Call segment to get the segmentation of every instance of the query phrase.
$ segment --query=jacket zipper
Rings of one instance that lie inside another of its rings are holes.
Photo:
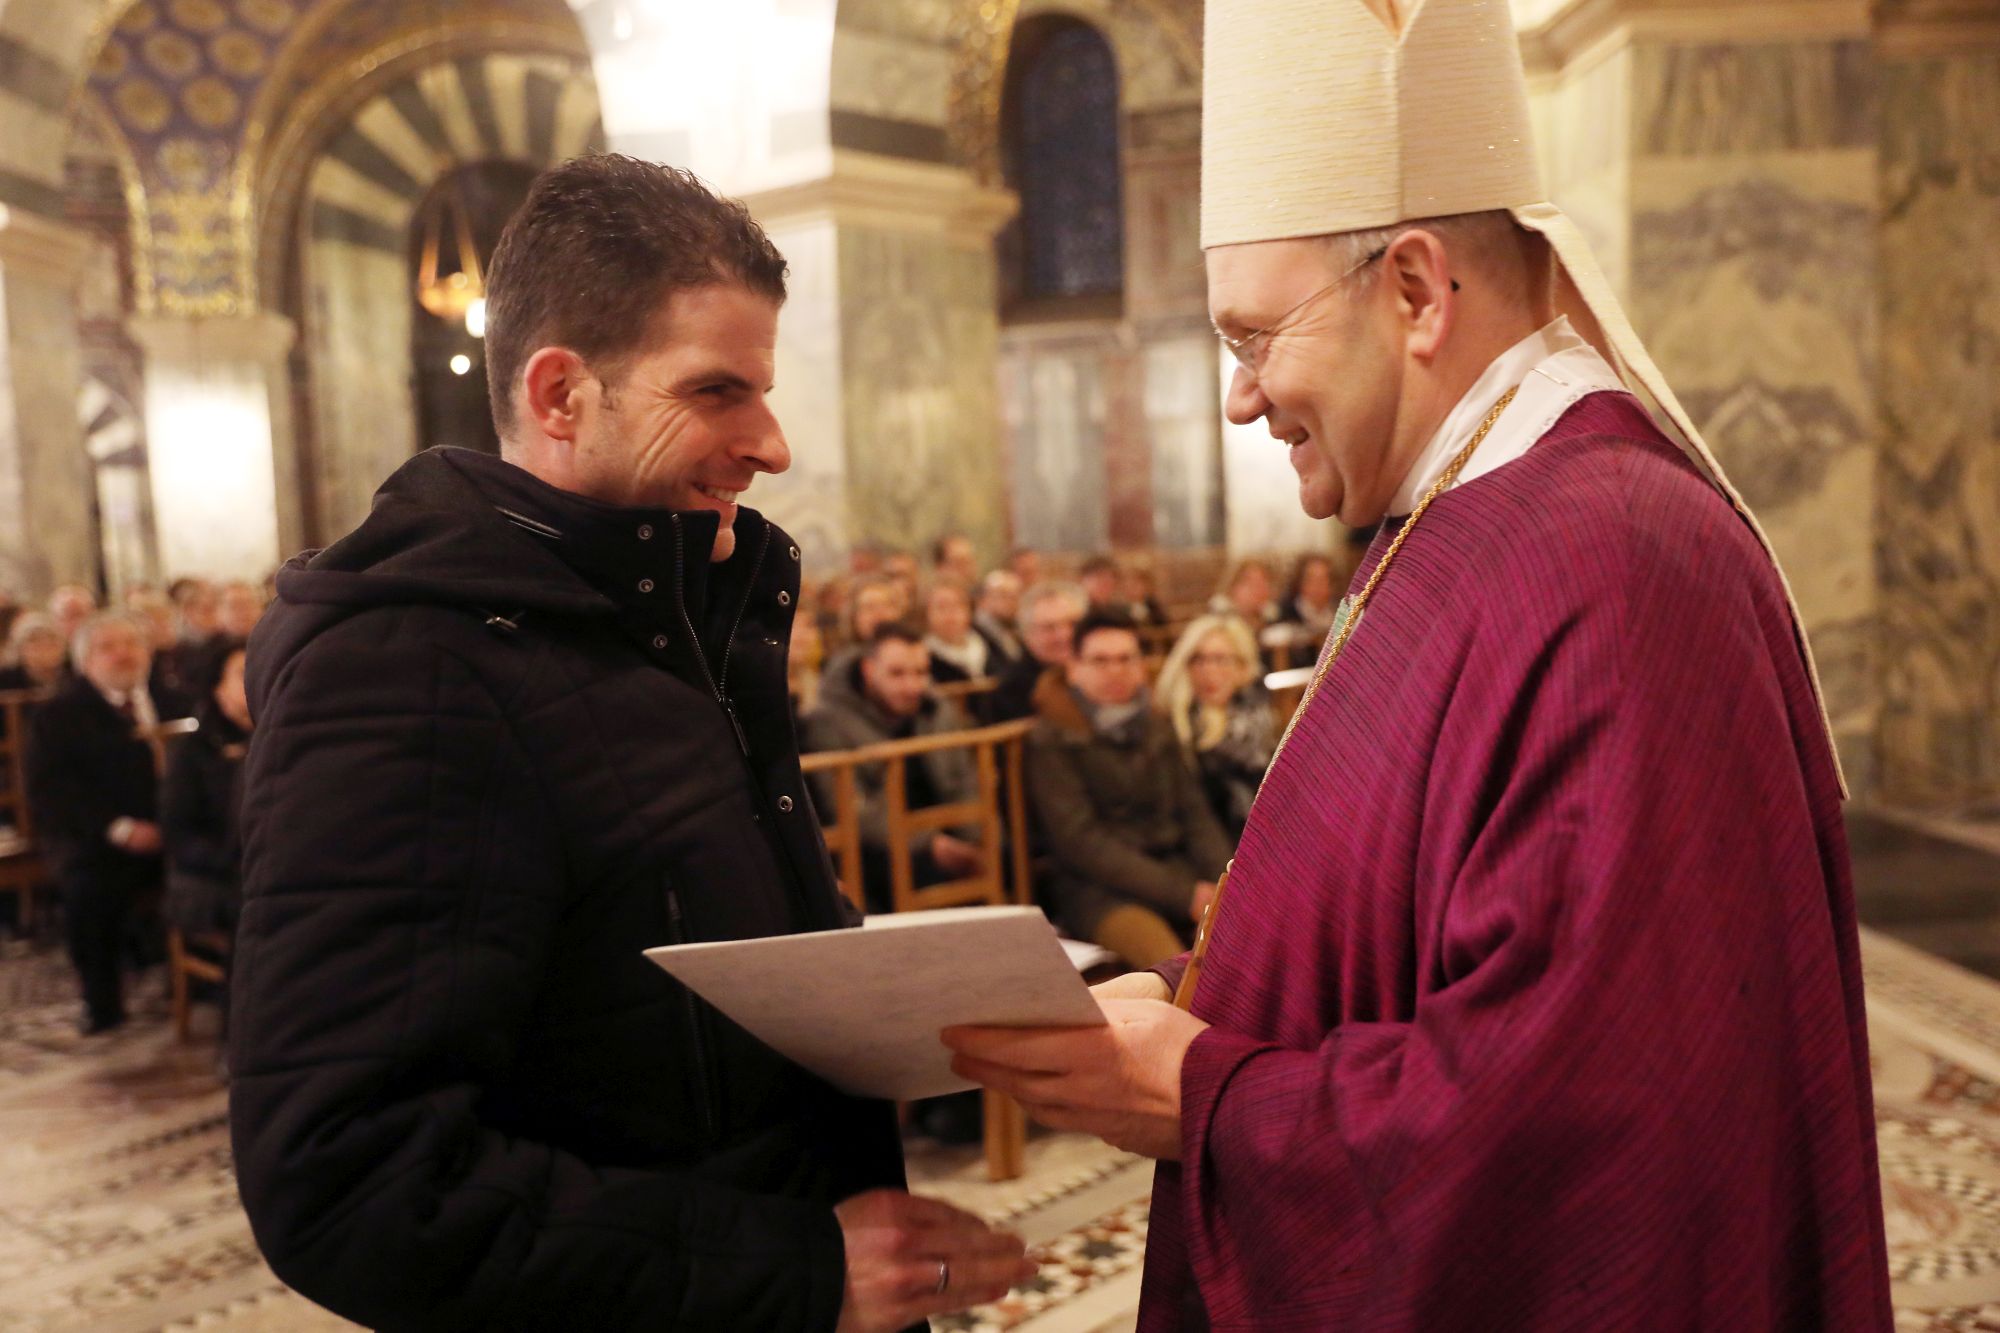
[[[686,607],[684,590],[685,586],[684,535],[679,515],[673,515],[672,520],[674,529],[676,566],[675,577],[676,603],[697,662],[712,694],[728,720],[746,763],[751,755],[747,737],[733,707],[721,688],[707,661],[706,654]],[[742,614],[739,610],[738,624]]]
[[[705,680],[734,732],[750,786],[760,803],[768,803],[764,785],[756,770],[747,737],[733,706],[712,673],[685,603],[684,535],[679,515],[672,517],[675,542],[675,586],[677,606]],[[725,646],[724,673],[726,678],[728,660],[733,650],[733,642],[755,591],[755,580],[770,545],[772,525],[767,521],[749,587]],[[821,919],[803,882],[793,884],[790,896],[800,921],[810,928]],[[772,852],[782,863],[790,860],[788,851],[781,845],[773,845]],[[766,835],[780,842],[773,828]]]
[[[683,986],[685,1009],[694,1048],[695,1079],[705,1135],[710,1142],[718,1136],[719,1117],[709,1055],[706,1017],[694,992]],[[682,910],[676,891],[670,887],[665,890],[671,940],[676,944],[688,943]]]
[[[733,657],[733,645],[756,589],[757,582],[771,542],[772,529],[770,522],[766,522],[756,558],[752,566],[746,590],[735,617],[728,637],[725,641],[725,650],[718,684],[720,691],[726,698],[729,670]]]

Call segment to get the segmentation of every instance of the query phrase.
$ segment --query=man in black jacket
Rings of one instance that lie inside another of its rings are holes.
[[[1029,1273],[1018,1242],[953,1209],[906,1195],[892,1108],[844,1095],[778,1056],[667,978],[640,951],[663,942],[731,939],[848,925],[805,793],[786,701],[786,644],[800,580],[800,550],[738,499],[759,473],[784,471],[789,453],[767,403],[786,265],[746,212],[685,174],[619,157],[593,157],[546,173],[504,235],[490,269],[487,358],[504,458],[450,449],[418,455],[383,486],[364,525],[326,551],[290,564],[251,645],[244,888],[232,1024],[232,1123],[242,1195],[264,1254],[285,1281],[342,1314],[381,1330],[621,1329],[886,1330],[999,1295]]]
[[[78,671],[30,716],[26,737],[25,784],[38,838],[43,842],[62,901],[67,946],[86,1003],[82,1029],[87,1035],[107,1031],[125,1022],[121,965],[132,939],[134,911],[161,880],[161,833],[157,822],[158,740],[149,741],[141,731],[183,711],[176,699],[154,700],[147,687],[150,656],[143,626],[128,616],[101,615],[85,620],[74,635],[72,657]]]

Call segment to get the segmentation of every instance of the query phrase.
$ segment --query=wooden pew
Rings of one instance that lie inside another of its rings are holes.
[[[14,834],[0,843],[0,893],[12,893],[18,898],[16,921],[22,935],[31,935],[41,923],[37,911],[37,893],[47,885],[46,868],[36,849],[31,816],[26,799],[24,742],[27,717],[33,706],[48,696],[48,691],[0,691],[0,767],[0,824],[11,825]]]
[[[973,730],[801,756],[806,774],[829,774],[835,788],[834,810],[819,812],[826,843],[839,868],[842,890],[859,908],[863,904],[857,768],[867,764],[884,764],[893,911],[912,911],[974,904],[1025,905],[1032,901],[1023,775],[1025,736],[1034,724],[1023,720]],[[972,749],[979,789],[975,800],[912,810],[908,806],[907,762],[916,757],[954,749]],[[977,825],[986,857],[978,874],[939,884],[917,887],[910,847],[912,834]],[[996,1181],[1016,1179],[1025,1171],[1025,1118],[1017,1102],[988,1090],[983,1095],[984,1145],[989,1177]]]

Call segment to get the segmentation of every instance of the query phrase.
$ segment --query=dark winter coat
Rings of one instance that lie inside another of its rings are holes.
[[[158,880],[160,862],[156,856],[131,854],[109,842],[109,829],[120,817],[149,822],[156,819],[158,779],[152,747],[136,733],[134,722],[124,715],[85,677],[72,675],[27,717],[24,759],[24,784],[38,842],[56,878],[65,883],[87,878],[105,887],[116,885],[142,886]]]
[[[1189,926],[1195,883],[1216,880],[1232,852],[1168,721],[1150,708],[1114,735],[1097,732],[1059,671],[1049,673],[1034,694],[1038,722],[1027,738],[1026,776],[1029,801],[1054,868],[1054,893],[1063,926],[1076,938],[1091,939],[1104,915],[1124,902],[1149,908],[1175,926]]]
[[[726,1022],[642,956],[646,946],[835,928],[849,924],[806,799],[786,697],[786,647],[801,569],[792,540],[751,510],[738,512],[735,556],[711,566],[715,514],[610,508],[557,491],[490,455],[440,449],[415,457],[384,485],[365,524],[331,549],[288,565],[250,647],[248,682],[256,726],[246,770],[244,907],[238,931],[231,1118],[242,1196],[260,1245],[279,1277],[337,1312],[381,1330],[833,1329],[843,1297],[844,1245],[833,1204],[904,1179],[892,1108],[838,1093]]]

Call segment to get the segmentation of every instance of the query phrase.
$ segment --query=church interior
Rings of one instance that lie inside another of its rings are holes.
[[[753,501],[799,543],[806,582],[793,664],[804,709],[870,588],[893,587],[921,619],[938,569],[1072,579],[1107,557],[1124,596],[1159,613],[1144,639],[1155,668],[1187,624],[1261,570],[1253,605],[1298,595],[1296,572],[1326,566],[1344,586],[1368,535],[1304,516],[1283,448],[1221,411],[1232,360],[1211,329],[1200,239],[1202,0],[0,0],[0,591],[19,624],[81,588],[94,606],[158,612],[171,645],[192,598],[269,585],[282,562],[352,531],[386,476],[426,447],[498,450],[486,400],[483,275],[503,227],[543,168],[601,150],[684,167],[746,205],[791,265],[771,399],[794,459]],[[1898,1330],[2000,1326],[2000,3],[1988,0],[1512,0],[1547,191],[1587,235],[1638,330],[1769,533],[1805,619],[1847,784]],[[292,1293],[265,1267],[235,1196],[215,1015],[181,943],[132,979],[133,1023],[83,1037],[51,892],[22,817],[22,681],[0,743],[0,1327],[41,1330],[310,1330],[354,1327]],[[1002,1302],[935,1322],[957,1333],[1070,1333],[1133,1328],[1151,1165],[1081,1136],[1029,1126],[989,1097],[982,1137],[907,1135],[912,1185],[1023,1231],[1041,1274]],[[1295,703],[1311,647],[1262,637],[1276,706]],[[999,785],[986,784],[991,831],[1014,837]],[[836,862],[853,830],[822,809]],[[993,902],[1032,891],[995,873]],[[895,905],[923,905],[903,866]]]

